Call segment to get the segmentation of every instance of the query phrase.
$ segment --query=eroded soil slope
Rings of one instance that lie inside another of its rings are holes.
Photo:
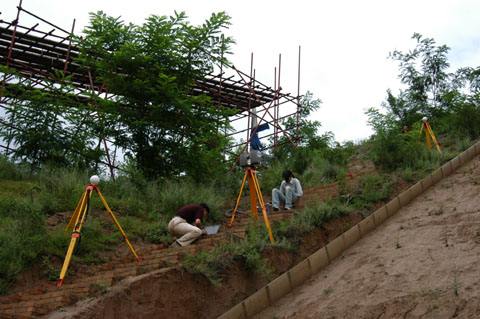
[[[339,258],[308,282],[280,300],[272,307],[259,314],[256,318],[480,318],[480,158],[475,158],[449,177],[440,182],[400,211],[377,229],[348,250]]]

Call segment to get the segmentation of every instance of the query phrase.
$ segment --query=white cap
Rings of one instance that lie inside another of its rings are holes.
[[[427,122],[428,120],[428,118],[427,117],[423,117],[422,120],[423,122]]]
[[[94,185],[97,185],[100,181],[100,180],[99,176],[95,175],[94,175],[90,177],[90,183]]]

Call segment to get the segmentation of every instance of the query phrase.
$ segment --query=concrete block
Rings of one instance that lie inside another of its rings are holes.
[[[305,259],[289,270],[292,287],[296,287],[304,283],[311,275],[311,268],[310,263],[308,259]]]
[[[419,196],[419,195],[423,193],[423,186],[421,182],[417,182],[417,183],[410,187],[410,189],[412,193],[413,198],[415,198]]]
[[[387,212],[387,216],[390,217],[396,213],[398,212],[398,211],[401,207],[400,202],[398,196],[394,198],[389,202],[387,203],[386,208]]]
[[[349,248],[350,247],[356,243],[360,238],[361,237],[360,230],[357,224],[344,233],[343,234],[345,249]]]
[[[468,153],[467,150],[463,152],[457,156],[459,159],[460,165],[462,165],[469,161],[471,158]]]
[[[410,189],[408,189],[404,191],[398,196],[401,207],[403,207],[409,204],[413,198],[414,198]]]
[[[236,305],[220,316],[219,315],[218,319],[243,319],[247,318],[244,307],[243,302]]]
[[[469,160],[473,159],[475,156],[476,155],[475,150],[475,145],[473,145],[467,149],[466,152],[468,159]]]
[[[311,268],[312,274],[318,273],[321,270],[326,266],[328,265],[329,261],[325,246],[308,257],[310,261]]]
[[[246,299],[244,301],[246,316],[250,317],[260,312],[269,306],[269,303],[267,291],[265,287],[263,287],[252,295],[250,296]]]
[[[373,215],[375,224],[377,227],[383,223],[388,217],[387,215],[387,211],[386,206],[383,206],[375,211],[372,215]]]
[[[440,181],[443,177],[443,172],[441,168],[439,168],[435,170],[431,175],[432,184],[435,184]]]
[[[358,224],[360,231],[362,237],[369,233],[369,232],[375,228],[374,217],[371,215],[364,219]]]
[[[433,185],[432,176],[430,175],[428,175],[420,181],[422,185],[422,191],[425,191]]]
[[[459,168],[460,167],[462,163],[460,159],[460,156],[457,156],[450,161],[451,165],[452,172]]]
[[[477,156],[480,152],[480,142],[477,142],[477,143],[471,146],[470,148],[472,148],[472,153],[473,157]]]
[[[343,253],[345,245],[344,246],[344,241],[342,236],[339,236],[327,244],[325,248],[326,248],[327,252],[330,262]]]
[[[272,303],[276,301],[290,292],[292,289],[289,278],[287,273],[285,273],[278,277],[274,280],[269,283],[266,287],[269,298]]]
[[[449,161],[440,167],[441,170],[444,178],[450,175],[453,171],[452,165],[452,161]]]

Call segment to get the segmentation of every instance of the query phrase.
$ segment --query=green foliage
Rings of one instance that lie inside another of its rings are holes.
[[[400,93],[398,97],[394,97],[389,90],[386,107],[399,121],[401,127],[406,126],[408,128],[424,116],[433,117],[442,109],[441,98],[446,89],[448,88],[450,79],[447,70],[449,66],[447,56],[449,49],[446,45],[438,46],[432,38],[426,38],[415,32],[412,37],[416,42],[415,48],[406,53],[396,50],[389,54],[391,58],[399,62],[400,74],[399,76],[402,83],[408,87]]]
[[[369,117],[369,124],[375,129],[375,134],[372,138],[372,157],[376,163],[386,169],[391,170],[408,167],[423,166],[424,159],[431,157],[415,145],[415,132],[419,127],[421,118],[427,116],[432,127],[442,145],[446,142],[441,140],[447,135],[451,137],[474,139],[480,137],[480,105],[479,93],[480,73],[478,68],[462,68],[454,73],[446,73],[449,66],[447,56],[449,49],[446,45],[437,46],[434,40],[415,33],[412,38],[417,42],[415,48],[405,53],[397,50],[391,53],[390,57],[399,62],[400,80],[406,86],[396,97],[388,89],[386,102],[382,104],[387,114],[382,114],[377,110],[372,108],[367,113]],[[414,133],[403,134],[409,131]]]
[[[326,159],[316,152],[315,151],[311,153],[315,154],[314,155],[318,154],[318,156],[312,156],[311,160],[302,176],[302,179],[304,187],[309,187],[333,182],[337,180],[339,176],[343,174],[345,170],[345,168],[339,164],[333,163]]]
[[[0,155],[0,179],[14,180],[18,180],[22,179],[25,174],[24,173],[21,168],[10,161],[9,161],[7,157],[3,155]]]
[[[274,158],[278,160],[284,160],[292,157],[293,153],[298,152],[297,148],[302,147],[306,149],[313,149],[324,148],[332,139],[331,132],[320,136],[316,134],[321,125],[320,122],[309,120],[308,117],[315,111],[319,109],[321,103],[322,103],[320,99],[314,99],[312,92],[307,92],[301,99],[299,102],[299,109],[298,126],[297,123],[297,118],[289,117],[283,121],[282,125],[291,137],[283,136],[279,139],[277,147],[273,151]],[[298,138],[295,140],[291,139],[294,135]]]
[[[221,283],[222,277],[227,269],[236,261],[241,263],[247,271],[261,275],[269,278],[273,271],[261,254],[267,244],[267,238],[264,230],[257,226],[251,226],[248,230],[246,238],[241,241],[232,241],[228,243],[220,245],[211,251],[207,252],[200,252],[195,255],[188,255],[183,261],[183,265],[187,271],[198,274],[202,274],[208,278],[213,284],[217,285]]]
[[[387,200],[390,196],[393,190],[393,184],[392,177],[388,175],[380,174],[376,174],[372,175],[366,175],[361,177],[359,184],[351,200],[351,204],[356,208],[367,212],[371,208],[372,204],[378,203]]]
[[[222,196],[222,190],[217,189],[216,185],[200,184],[185,181],[181,182],[177,181],[173,181],[164,184],[160,193],[158,194],[157,199],[162,205],[162,212],[166,215],[164,216],[172,217],[180,206],[189,203],[198,203],[203,202],[208,204],[210,208],[209,220],[213,221],[217,221],[222,217],[221,210],[224,204],[224,196]]]
[[[293,245],[298,245],[305,234],[333,219],[347,214],[351,212],[352,208],[344,204],[337,201],[328,201],[330,202],[319,203],[309,207],[305,207],[301,214],[296,214],[289,220],[277,222],[273,228],[275,238],[279,240],[285,239],[293,243]]]
[[[390,131],[386,132],[379,132],[371,139],[371,157],[375,164],[386,170],[396,170],[394,169],[410,166],[414,166],[418,159],[425,151],[425,145],[420,142],[418,136],[415,132],[405,133]]]
[[[200,26],[192,26],[187,20],[185,13],[176,13],[172,17],[150,15],[143,25],[126,24],[118,18],[111,17],[102,12],[91,14],[90,24],[84,30],[84,38],[80,44],[81,53],[78,62],[94,70],[97,77],[109,88],[109,92],[118,95],[116,102],[98,100],[104,113],[100,114],[111,124],[107,129],[118,145],[126,149],[126,153],[147,178],[179,176],[185,174],[198,181],[206,179],[223,167],[221,153],[228,141],[218,130],[225,125],[225,118],[230,113],[213,106],[209,98],[203,95],[192,95],[191,90],[195,80],[212,71],[214,63],[225,59],[233,40],[221,34],[230,24],[228,15],[222,12],[214,14]]]
[[[35,191],[33,197],[41,206],[41,211],[48,214],[65,211],[69,211],[74,209],[80,198],[88,179],[88,172],[82,172],[78,170],[60,168],[44,167],[35,177],[37,181]]]
[[[0,126],[0,135],[13,149],[11,155],[13,159],[29,164],[32,171],[45,164],[61,167],[79,167],[84,168],[93,167],[99,160],[102,153],[95,149],[92,137],[100,135],[95,130],[95,125],[86,125],[85,119],[90,113],[78,107],[81,102],[72,97],[71,88],[65,85],[65,78],[62,72],[55,72],[51,75],[55,80],[45,82],[45,88],[39,89],[37,83],[29,79],[23,79],[10,70],[5,70],[6,74],[14,75],[5,96],[11,97],[5,114],[6,122],[15,123],[15,126],[4,125]]]
[[[163,243],[164,244],[168,244],[172,242],[172,238],[167,229],[168,220],[164,219],[159,220],[151,219],[144,219],[132,216],[127,216],[120,218],[120,222],[125,231],[128,231],[129,236],[132,240],[139,238],[146,241],[157,244]]]
[[[44,218],[39,212],[38,208],[34,205],[25,200],[20,200],[9,197],[0,197],[0,294],[5,293],[19,272],[29,265],[41,254],[46,237],[46,233],[44,225]]]

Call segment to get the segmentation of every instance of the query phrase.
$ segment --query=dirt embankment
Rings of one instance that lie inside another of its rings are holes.
[[[451,176],[443,180],[400,211],[383,225],[349,249],[339,258],[305,284],[278,301],[276,305],[259,314],[256,318],[480,318],[480,159],[476,158]]]
[[[47,318],[188,318],[213,318],[220,315],[267,283],[267,280],[246,271],[239,263],[230,267],[224,275],[224,279],[221,285],[215,287],[203,276],[190,274],[178,268],[164,269],[124,280],[101,297],[84,300],[71,307],[66,307],[47,316]],[[268,249],[264,252],[277,275],[289,269],[298,262],[318,249],[350,227],[360,221],[362,217],[358,214],[351,214],[330,222],[304,237],[301,249],[295,252],[288,252],[284,250]]]

